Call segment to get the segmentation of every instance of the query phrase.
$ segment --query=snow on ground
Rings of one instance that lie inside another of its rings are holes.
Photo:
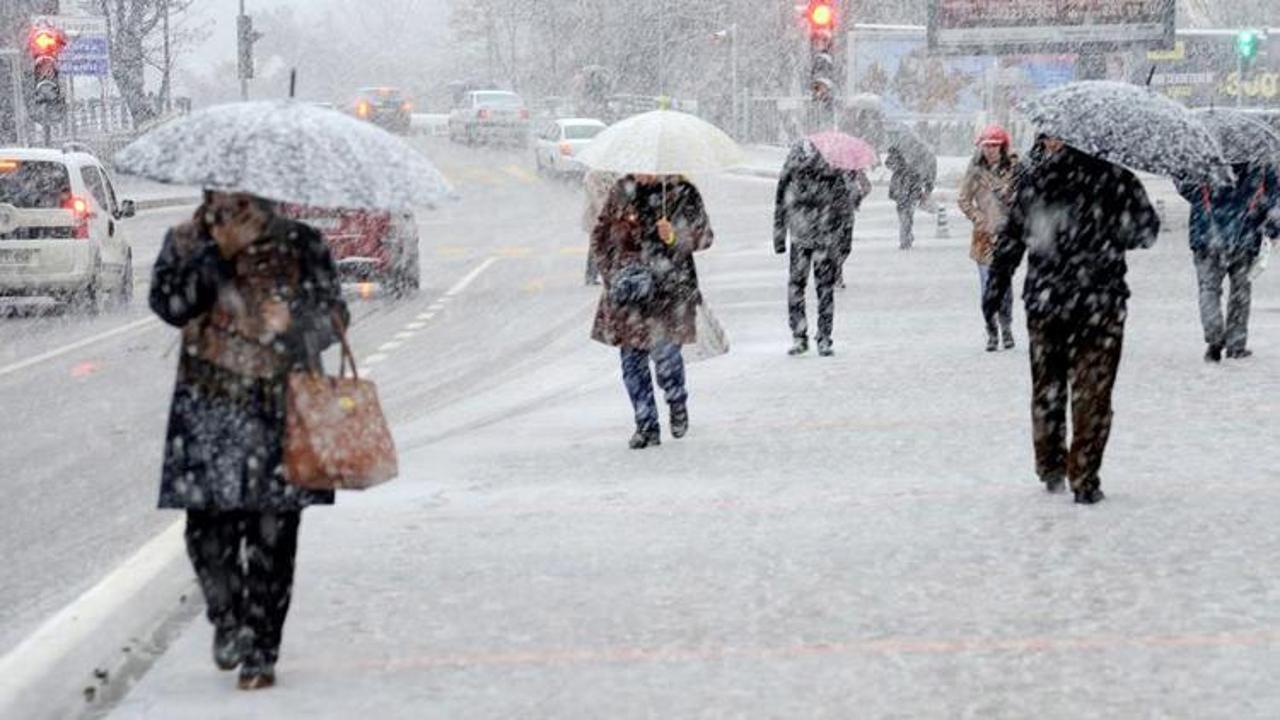
[[[1110,499],[1093,509],[1041,492],[1032,473],[1025,332],[1016,352],[986,355],[966,228],[953,217],[950,240],[934,239],[933,222],[921,214],[917,250],[898,252],[892,205],[876,196],[859,218],[848,288],[838,299],[835,359],[787,358],[784,259],[768,252],[772,183],[741,178],[709,180],[705,187],[720,242],[701,262],[706,292],[734,341],[730,356],[689,366],[693,430],[688,438],[638,453],[625,449],[631,426],[614,352],[586,340],[592,292],[566,291],[566,304],[581,306],[582,326],[549,340],[533,366],[497,377],[487,389],[396,427],[404,476],[392,484],[305,516],[298,579],[276,690],[246,695],[211,667],[207,624],[196,622],[114,713],[111,720],[313,717],[320,718],[700,717],[883,718],[1275,717],[1280,714],[1280,581],[1276,569],[1280,488],[1274,432],[1280,349],[1280,284],[1266,276],[1256,289],[1253,361],[1216,367],[1203,366],[1184,222],[1156,250],[1133,257],[1134,299],[1117,397],[1117,421],[1102,480]],[[485,304],[484,290],[459,302]]]

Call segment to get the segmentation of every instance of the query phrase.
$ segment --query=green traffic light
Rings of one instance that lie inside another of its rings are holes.
[[[1257,55],[1261,38],[1257,31],[1247,30],[1237,34],[1236,41],[1236,48],[1238,53],[1242,58],[1251,59]]]

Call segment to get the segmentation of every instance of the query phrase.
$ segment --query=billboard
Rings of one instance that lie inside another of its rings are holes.
[[[1256,60],[1243,68],[1237,66],[1234,31],[1210,31],[1186,30],[1179,32],[1173,49],[1147,52],[1137,59],[1131,81],[1144,84],[1150,75],[1152,89],[1192,107],[1233,106],[1274,108],[1280,106],[1280,52],[1262,53]]]
[[[931,54],[922,34],[904,33],[860,33],[855,31],[850,37],[848,70],[849,96],[866,93],[881,97],[886,112],[895,117],[928,115],[935,116],[971,116],[984,108],[994,62],[991,57],[944,57]]]
[[[1176,0],[929,0],[928,45],[933,52],[960,54],[1016,54],[1119,51],[1140,47],[1156,49],[1172,47],[1175,33]]]

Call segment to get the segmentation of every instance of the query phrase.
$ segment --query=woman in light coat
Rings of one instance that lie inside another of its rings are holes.
[[[979,151],[972,160],[961,185],[958,200],[959,209],[973,224],[970,256],[978,266],[981,298],[988,285],[996,238],[1008,219],[1009,206],[1013,197],[1018,164],[1017,156],[1010,152],[1010,135],[999,126],[991,126],[984,131],[977,141]],[[996,313],[988,314],[984,309],[984,319],[987,335],[986,351],[995,352],[1000,347],[1002,334],[1004,349],[1012,349],[1015,345],[1012,329],[1012,288],[1003,297]]]

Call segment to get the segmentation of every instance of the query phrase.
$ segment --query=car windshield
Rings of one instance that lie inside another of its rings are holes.
[[[43,161],[28,161],[0,158],[0,204],[7,204],[26,209],[52,209],[61,207],[64,199],[71,194],[70,177],[66,166],[60,163]]]
[[[475,94],[475,101],[478,106],[505,108],[519,108],[524,105],[523,100],[516,94],[504,92],[483,92]]]
[[[568,140],[585,140],[592,139],[602,131],[605,127],[596,125],[564,125],[564,137]]]

